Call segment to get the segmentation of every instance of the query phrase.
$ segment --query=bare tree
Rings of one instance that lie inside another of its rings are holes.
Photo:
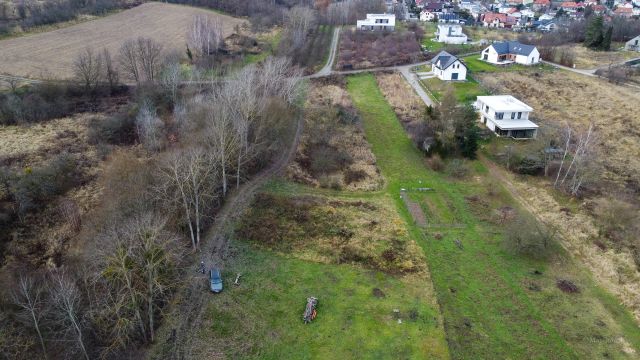
[[[158,117],[156,113],[155,107],[149,100],[145,100],[141,106],[135,121],[138,135],[142,143],[148,149],[152,151],[157,151],[163,146],[164,123]]]
[[[22,310],[20,314],[22,320],[26,323],[31,325],[35,331],[38,337],[44,358],[47,359],[47,350],[42,333],[43,320],[48,312],[48,305],[45,296],[45,289],[40,285],[31,277],[22,273],[18,278],[17,288],[11,294],[12,302]]]
[[[178,99],[178,91],[182,78],[180,62],[169,60],[165,65],[161,73],[161,84],[163,87],[169,94],[172,104],[176,103]]]
[[[118,70],[116,65],[113,61],[112,57],[108,49],[104,48],[102,52],[102,57],[104,65],[104,77],[109,84],[111,90],[113,90],[117,85],[119,81],[119,75]]]
[[[120,63],[126,75],[137,83],[151,82],[155,81],[160,70],[161,60],[162,45],[150,38],[140,37],[136,39],[130,39],[124,42],[120,49],[120,55],[119,57]]]
[[[204,15],[195,15],[187,31],[187,40],[189,49],[199,57],[210,55],[218,51],[223,41],[223,29],[221,21],[217,17],[213,17]]]
[[[574,143],[571,142],[571,135],[572,131],[568,127],[565,151],[554,184],[555,187],[565,187],[571,195],[576,196],[579,192],[587,176],[591,175],[593,166],[596,163],[593,161],[595,144],[593,124],[590,124],[586,132],[579,134]],[[564,165],[567,155],[571,155],[571,161],[565,170]]]
[[[157,188],[158,193],[163,199],[176,204],[183,208],[185,221],[188,225],[193,249],[195,250],[199,247],[204,212],[215,197],[215,185],[219,180],[218,162],[219,157],[201,148],[189,148],[184,150],[175,150],[165,155],[160,162],[158,172],[160,184]]]
[[[141,37],[137,39],[138,56],[142,71],[145,76],[145,80],[149,82],[154,82],[160,69],[162,46],[161,44],[149,38],[143,38]]]
[[[81,295],[74,281],[66,274],[59,272],[52,275],[51,287],[49,291],[52,295],[53,303],[55,311],[54,313],[59,323],[61,329],[65,329],[73,338],[81,352],[84,358],[88,360],[89,358],[85,345],[84,334],[84,326],[82,317],[81,300]]]
[[[6,83],[13,94],[16,92],[21,82],[21,79],[7,74],[6,76],[2,77],[2,81]]]
[[[316,12],[311,8],[303,6],[296,6],[289,10],[286,15],[285,24],[286,32],[291,42],[290,44],[292,49],[297,49],[302,47],[310,30],[312,29],[316,22]]]
[[[95,54],[91,47],[87,47],[76,56],[73,65],[76,78],[84,84],[86,90],[97,87],[100,81],[102,73],[102,67],[103,60],[101,55]]]

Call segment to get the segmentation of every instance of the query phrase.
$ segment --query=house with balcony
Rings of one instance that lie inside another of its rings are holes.
[[[367,14],[365,20],[357,20],[357,30],[382,31],[395,31],[395,22],[396,18],[394,14],[388,14]]]
[[[507,41],[503,42],[497,42],[490,45],[481,52],[481,60],[496,65],[506,65],[514,63],[525,65],[533,65],[539,63],[540,59],[540,54],[535,46],[523,44],[516,41]]]
[[[479,114],[479,119],[487,128],[491,130],[497,135],[503,137],[509,137],[517,139],[528,139],[535,138],[537,134],[538,125],[529,120],[529,116],[533,109],[521,101],[510,95],[500,95],[496,96],[478,96],[474,106]]]
[[[461,25],[453,24],[438,24],[435,34],[435,41],[447,44],[467,44],[467,35],[464,34]]]
[[[640,51],[640,35],[639,35],[634,38],[626,42],[625,46],[625,50],[630,51]]]

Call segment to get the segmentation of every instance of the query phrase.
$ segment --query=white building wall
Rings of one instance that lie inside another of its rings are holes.
[[[461,61],[456,61],[451,65],[447,68],[443,70],[437,68],[435,64],[432,65],[432,71],[440,80],[447,81],[466,81],[467,69],[464,65],[459,62]],[[453,80],[453,74],[458,74],[457,79]]]

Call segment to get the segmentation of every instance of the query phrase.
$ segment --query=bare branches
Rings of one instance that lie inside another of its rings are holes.
[[[157,116],[155,108],[149,100],[143,102],[136,118],[136,127],[139,138],[146,148],[152,151],[157,151],[163,146],[164,124]]]
[[[162,45],[154,40],[149,38],[140,37],[135,40],[131,39],[124,42],[120,49],[120,53],[119,60],[125,74],[129,79],[133,80],[138,84],[148,82],[154,82],[157,78],[160,69],[161,59]]]
[[[189,49],[196,55],[200,57],[210,55],[218,51],[223,41],[223,29],[222,24],[219,18],[202,15],[195,15],[187,32],[187,40]]]
[[[586,179],[595,172],[593,168],[595,162],[591,161],[594,154],[594,144],[595,146],[593,124],[590,124],[586,132],[577,134],[579,135],[572,141],[572,130],[569,126],[567,129],[566,141],[564,154],[554,183],[554,187],[564,187],[572,196],[577,196]],[[569,155],[571,160],[567,168],[564,169],[565,161]]]
[[[32,326],[38,337],[44,358],[47,359],[47,350],[42,333],[42,327],[43,319],[47,313],[49,308],[45,298],[45,289],[34,281],[32,277],[24,275],[20,275],[17,284],[17,288],[11,293],[12,302],[22,310],[22,320]]]
[[[185,221],[189,227],[192,246],[195,251],[198,247],[200,242],[200,236],[204,211],[215,197],[215,189],[211,186],[219,181],[219,157],[201,148],[189,148],[185,150],[174,150],[163,157],[159,164],[158,173],[160,184],[156,189],[161,198],[167,202],[175,204],[182,208]]]
[[[84,334],[84,325],[82,320],[81,307],[81,295],[75,283],[69,276],[62,272],[58,272],[52,276],[50,292],[52,296],[54,310],[54,314],[59,322],[61,329],[66,329],[77,345],[84,358],[88,360],[89,358],[85,345]]]
[[[101,79],[103,63],[103,57],[99,54],[95,54],[92,48],[88,47],[76,56],[73,65],[76,78],[84,84],[86,90],[95,89],[98,85]]]

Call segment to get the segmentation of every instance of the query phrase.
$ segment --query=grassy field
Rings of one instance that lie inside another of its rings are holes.
[[[231,34],[235,25],[243,24],[243,20],[220,14],[207,10],[184,6],[155,2],[151,2],[110,16],[47,32],[0,41],[0,68],[2,72],[23,76],[40,77],[68,78],[73,75],[72,64],[75,56],[88,45],[97,50],[108,48],[112,55],[116,55],[122,43],[127,40],[141,36],[153,38],[163,44],[165,51],[176,50],[184,53],[186,31],[194,15],[201,14],[217,17],[222,21],[225,35]]]
[[[521,71],[525,70],[532,71],[539,71],[550,70],[553,69],[549,66],[544,64],[540,64],[532,66],[528,66],[517,64],[498,66],[491,64],[481,60],[479,53],[474,55],[470,55],[462,58],[471,73],[482,73],[505,72]]]
[[[640,348],[640,332],[632,317],[613,297],[594,285],[589,274],[584,271],[561,250],[548,262],[530,260],[506,253],[501,245],[503,229],[491,219],[492,211],[506,206],[518,208],[512,198],[490,178],[482,163],[471,163],[472,175],[466,180],[454,181],[425,168],[422,154],[414,148],[404,133],[393,111],[377,88],[375,80],[372,75],[359,75],[349,78],[347,86],[363,119],[365,131],[378,160],[378,165],[389,184],[387,190],[395,199],[399,210],[409,222],[411,218],[398,194],[402,188],[431,187],[435,192],[411,192],[411,198],[420,205],[437,226],[422,228],[413,225],[411,232],[425,252],[443,316],[451,356],[458,359],[497,358],[634,358]],[[570,279],[581,286],[580,294],[567,294],[560,291],[555,284],[559,278]],[[453,241],[459,239],[462,249]]]
[[[448,86],[451,86],[458,101],[464,103],[469,103],[475,101],[477,96],[488,95],[488,92],[480,87],[480,84],[470,77],[468,77],[468,80],[464,82],[445,82],[437,78],[433,78],[422,80],[423,83],[436,100],[440,101]]]

